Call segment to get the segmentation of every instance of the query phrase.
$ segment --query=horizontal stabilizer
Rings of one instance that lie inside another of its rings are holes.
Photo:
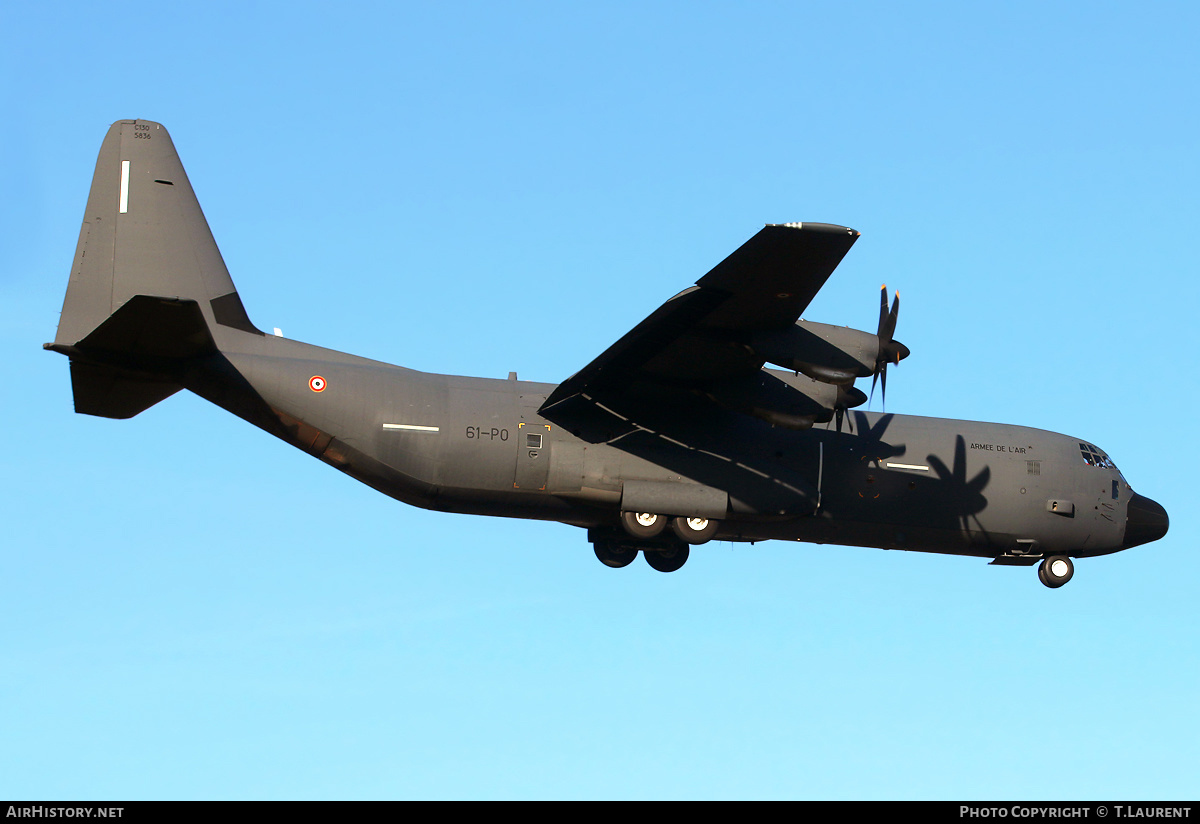
[[[76,412],[110,418],[130,418],[180,390],[179,373],[188,359],[210,355],[218,352],[197,301],[139,295],[132,298],[76,345],[46,344],[47,348],[66,354],[71,358],[71,378]]]
[[[197,301],[139,295],[128,301],[77,344],[79,351],[96,350],[130,357],[171,358],[186,358],[212,354],[218,351]]]
[[[71,360],[70,369],[75,409],[76,413],[127,420],[183,388],[177,384],[142,378],[120,368]]]

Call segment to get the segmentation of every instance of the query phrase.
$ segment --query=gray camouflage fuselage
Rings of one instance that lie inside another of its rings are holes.
[[[589,443],[537,414],[554,384],[428,374],[279,338],[223,330],[215,365],[198,367],[185,386],[390,496],[413,505],[441,511],[542,519],[595,527],[611,523],[627,482],[648,481],[728,490],[731,501],[717,537],[732,540],[782,539],[986,556],[1025,554],[1033,541],[1046,552],[1065,552],[1080,558],[1123,549],[1130,488],[1117,469],[1085,464],[1077,438],[1025,427],[888,414],[852,413],[853,432],[816,427],[803,432],[780,429],[754,418],[714,408],[705,416],[675,417],[671,437],[640,427],[608,443]],[[229,401],[226,378],[230,366],[252,386],[261,402]],[[314,375],[325,381],[319,393],[309,386]]]
[[[798,320],[859,233],[828,224],[770,224],[689,288],[672,298],[578,373],[559,384],[428,374],[265,334],[250,323],[166,130],[150,121],[119,121],[112,126],[100,152],[56,338],[45,347],[68,356],[77,412],[126,419],[186,388],[399,501],[433,510],[556,521],[585,528],[601,562],[623,567],[640,553],[661,572],[680,568],[692,546],[714,538],[735,541],[781,539],[981,556],[1002,564],[1042,564],[1039,575],[1048,587],[1062,586],[1073,574],[1069,558],[1102,555],[1155,540],[1168,530],[1166,510],[1133,490],[1105,454],[1088,441],[1026,427],[852,411],[867,398],[852,382],[869,375],[886,389],[887,367],[910,354],[894,337],[899,305],[883,290],[876,334]]]

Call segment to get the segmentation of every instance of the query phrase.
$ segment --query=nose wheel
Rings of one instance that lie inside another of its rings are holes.
[[[1056,555],[1044,559],[1039,566],[1038,571],[1039,578],[1044,585],[1050,588],[1058,588],[1070,581],[1073,576],[1074,570],[1072,561],[1066,556]]]

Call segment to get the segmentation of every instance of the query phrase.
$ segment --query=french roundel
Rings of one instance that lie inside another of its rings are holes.
[[[318,393],[324,391],[327,385],[326,380],[321,376],[317,375],[310,378],[309,382],[309,386],[311,390]]]

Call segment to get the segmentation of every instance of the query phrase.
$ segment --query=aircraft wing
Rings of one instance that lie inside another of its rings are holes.
[[[568,427],[579,417],[586,417],[597,403],[615,411],[651,394],[705,389],[717,383],[756,375],[765,362],[745,345],[754,334],[785,329],[795,323],[860,234],[846,227],[813,223],[768,225],[690,287],[669,300],[579,372],[558,386],[539,411],[543,417]]]

